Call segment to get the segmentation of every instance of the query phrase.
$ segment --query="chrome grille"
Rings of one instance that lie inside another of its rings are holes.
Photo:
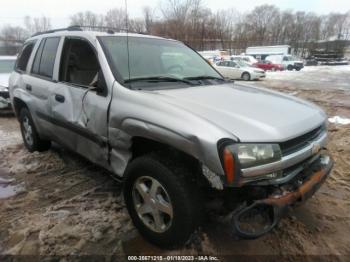
[[[320,135],[326,131],[326,127],[325,125],[321,125],[315,129],[305,134],[295,138],[279,144],[281,149],[282,153],[283,156],[291,154],[298,151],[299,150],[306,146],[312,141],[317,139]]]

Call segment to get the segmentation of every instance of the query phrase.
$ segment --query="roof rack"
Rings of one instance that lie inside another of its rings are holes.
[[[45,34],[53,33],[61,31],[82,31],[82,29],[79,29],[79,26],[70,26],[66,28],[62,28],[50,30],[39,32],[36,33],[32,35],[32,37],[40,35]]]
[[[40,32],[35,33],[32,37],[40,35],[45,34],[53,33],[61,31],[95,31],[106,32],[110,34],[113,34],[117,32],[128,32],[132,33],[145,34],[142,32],[131,31],[125,28],[119,28],[104,26],[91,26],[87,25],[85,26],[77,25],[73,25],[66,28],[62,28],[56,29]]]

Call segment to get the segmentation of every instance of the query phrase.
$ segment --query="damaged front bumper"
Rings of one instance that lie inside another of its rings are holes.
[[[268,232],[278,223],[285,212],[289,207],[302,202],[311,197],[320,187],[329,175],[334,163],[334,162],[330,156],[326,154],[322,154],[319,158],[302,171],[290,181],[284,184],[271,186],[267,187],[268,191],[267,197],[253,200],[249,204],[239,208],[234,211],[232,217],[232,224],[235,234],[243,238],[256,238]]]

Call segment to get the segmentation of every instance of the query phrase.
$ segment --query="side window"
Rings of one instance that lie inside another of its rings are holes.
[[[32,52],[35,44],[35,41],[33,41],[26,44],[24,45],[19,55],[18,56],[16,64],[15,69],[22,72],[25,72],[26,70],[27,65]]]
[[[52,37],[54,38],[49,38],[43,39],[39,47],[34,60],[32,71],[32,73],[38,75],[50,78],[52,78],[53,74],[53,72],[57,50],[60,39],[59,37]]]
[[[100,66],[97,57],[93,48],[87,41],[80,39],[71,38],[67,38],[64,43],[62,56],[61,57],[60,66],[59,81],[67,82],[70,83],[85,87],[91,86],[96,88],[99,76]]]
[[[45,39],[44,38],[41,42],[39,47],[36,53],[32,67],[31,72],[34,74],[39,74],[39,70],[40,62],[42,54],[43,48],[45,43]]]

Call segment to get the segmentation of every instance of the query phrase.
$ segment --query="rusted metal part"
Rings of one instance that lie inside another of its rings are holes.
[[[279,207],[287,206],[300,201],[302,202],[313,195],[322,184],[325,180],[329,174],[332,167],[334,163],[332,159],[330,159],[328,165],[324,166],[319,170],[315,172],[298,188],[292,192],[288,192],[284,191],[281,195],[273,195],[265,199],[259,200],[257,202],[268,204]]]
[[[281,186],[282,191],[278,194],[271,194],[268,198],[256,200],[248,206],[235,210],[232,216],[232,223],[234,234],[240,237],[248,239],[253,239],[261,236],[269,232],[273,228],[275,227],[289,206],[301,202],[303,202],[314,194],[323,183],[328,176],[335,162],[326,154],[323,159],[327,159],[327,163],[322,163],[322,157],[315,171],[315,166],[311,167],[303,172],[313,172],[310,176],[304,180],[302,184],[298,188],[293,191],[283,190]],[[256,215],[267,210],[270,212],[270,221],[264,225],[261,230],[258,230],[253,232],[249,232],[243,229],[241,225],[248,224],[240,219],[253,210],[255,210]]]

